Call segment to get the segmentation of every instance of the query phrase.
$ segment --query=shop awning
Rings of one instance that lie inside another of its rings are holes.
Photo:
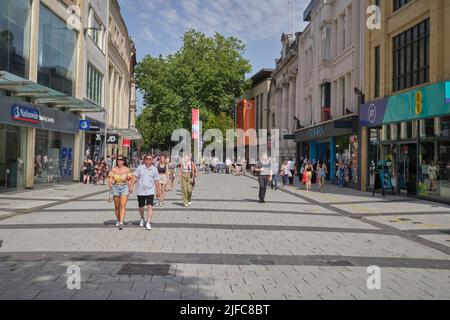
[[[121,136],[122,138],[132,140],[143,140],[143,139],[142,135],[136,130],[134,129],[130,129],[126,128],[128,129],[108,129],[108,133],[113,134],[117,134]]]
[[[15,97],[25,97],[33,99],[36,104],[50,104],[58,108],[64,108],[72,112],[105,112],[104,108],[86,99],[81,100],[44,86],[23,78],[17,76],[5,71],[0,71],[0,89],[7,90],[13,92]]]

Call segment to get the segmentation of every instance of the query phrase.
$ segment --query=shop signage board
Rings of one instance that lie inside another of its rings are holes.
[[[448,104],[450,101],[450,82],[441,82],[403,93],[391,96],[388,98],[368,103],[361,106],[360,113],[360,125],[364,127],[369,126],[378,126],[378,125],[436,117],[444,116],[450,114],[450,108]]]
[[[88,120],[80,120],[80,131],[89,131],[90,129],[90,121]]]
[[[111,145],[115,145],[119,144],[119,135],[117,134],[108,134],[107,137],[107,144]]]
[[[123,146],[125,148],[130,148],[131,146],[131,140],[129,139],[123,139],[122,147]]]
[[[385,112],[386,110],[388,99],[383,99],[371,102],[367,104],[361,106],[360,113],[360,122],[361,126],[374,126],[383,124]]]
[[[79,133],[79,116],[68,112],[65,112],[43,106],[39,106],[12,98],[10,97],[2,96],[0,100],[0,123],[17,126],[32,127],[38,129],[70,133]]]
[[[351,116],[345,118],[334,120],[336,121],[330,121],[324,124],[313,127],[300,130],[296,131],[295,136],[295,142],[305,142],[310,141],[321,140],[329,138],[338,136],[351,135],[357,131],[358,121],[358,116]]]
[[[450,103],[450,81],[448,82],[446,82],[445,87],[446,88],[445,91],[445,101],[446,103]]]

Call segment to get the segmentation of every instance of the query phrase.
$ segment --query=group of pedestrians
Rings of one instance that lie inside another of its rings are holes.
[[[267,188],[270,185],[272,189],[278,190],[279,176],[285,188],[286,187],[294,185],[294,177],[298,174],[301,183],[305,185],[307,191],[312,191],[312,184],[317,182],[320,193],[324,191],[326,177],[328,173],[328,169],[326,165],[320,161],[315,161],[312,163],[307,159],[303,159],[299,168],[293,159],[283,161],[280,165],[276,158],[269,158],[267,154],[263,153],[254,168],[254,173],[258,176],[259,190],[259,203],[265,203],[265,197]]]
[[[177,167],[173,159],[168,159],[166,156],[156,157],[147,154],[133,174],[127,164],[124,156],[119,155],[116,160],[115,164],[109,174],[108,184],[111,191],[111,197],[114,201],[116,220],[116,226],[119,230],[123,229],[129,195],[132,194],[135,186],[137,183],[137,198],[139,207],[140,221],[139,225],[147,230],[152,230],[151,224],[154,205],[163,207],[166,193],[173,189],[176,172]],[[178,182],[181,186],[184,206],[189,208],[192,204],[192,194],[197,174],[196,166],[189,155],[185,155],[180,162],[179,178]],[[145,219],[145,211],[147,211],[147,219]]]
[[[304,159],[300,168],[299,174],[300,182],[306,186],[306,191],[312,191],[312,183],[317,184],[320,192],[324,191],[326,177],[328,173],[328,169],[325,163],[321,161],[314,161],[312,162],[308,159]]]
[[[111,167],[111,162],[108,166],[108,161],[102,158],[98,161],[93,161],[88,157],[84,160],[82,169],[83,171],[83,184],[98,184],[102,183],[104,185]]]

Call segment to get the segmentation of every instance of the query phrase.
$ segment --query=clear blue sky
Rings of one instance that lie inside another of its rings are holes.
[[[249,77],[263,68],[275,68],[275,59],[279,58],[281,50],[281,33],[289,31],[289,0],[119,0],[121,11],[127,25],[129,33],[136,43],[138,62],[146,55],[158,56],[160,54],[165,55],[177,51],[181,45],[181,39],[184,33],[191,28],[211,36],[216,31],[226,36],[235,36],[242,40],[247,46],[245,55],[252,65],[253,70]],[[302,13],[310,0],[294,0],[294,32],[302,31],[306,25],[302,20]],[[139,94],[137,107],[142,108],[142,99]]]

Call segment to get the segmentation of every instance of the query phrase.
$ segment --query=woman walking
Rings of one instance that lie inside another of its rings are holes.
[[[163,155],[161,158],[159,163],[157,167],[160,178],[159,180],[161,187],[160,197],[159,197],[157,205],[158,206],[162,207],[164,204],[165,193],[167,192],[168,184],[170,178],[169,175],[169,167],[167,163],[167,157]]]
[[[318,161],[317,166],[317,177],[319,186],[319,190],[322,194],[325,184],[325,178],[327,174],[327,168],[325,164],[320,161]]]
[[[281,169],[281,174],[283,178],[283,181],[284,187],[288,187],[290,182],[289,180],[290,168],[288,162],[289,161],[285,161],[282,166]]]
[[[179,183],[181,183],[181,187],[184,205],[186,208],[192,205],[191,201],[192,199],[192,195],[193,185],[195,184],[196,170],[195,164],[194,164],[189,155],[184,155],[180,165],[180,178]]]
[[[91,171],[93,165],[91,160],[88,158],[86,158],[83,163],[83,183],[86,184],[90,183]]]
[[[168,168],[169,168],[169,172],[170,186],[169,191],[174,190],[174,184],[176,173],[176,164],[172,157],[171,157],[169,161]]]
[[[338,177],[338,185],[340,188],[344,188],[345,170],[345,166],[343,161],[341,160],[339,160],[337,175]]]
[[[306,161],[305,170],[307,179],[306,184],[307,191],[311,191],[311,187],[312,179],[313,168],[311,164],[308,159],[307,163]]]
[[[132,175],[127,165],[123,156],[119,155],[117,158],[116,165],[111,171],[109,175],[109,187],[112,193],[114,200],[116,218],[117,218],[116,226],[121,230],[123,229],[123,224],[126,212],[126,207],[128,200],[129,192],[132,188]]]

